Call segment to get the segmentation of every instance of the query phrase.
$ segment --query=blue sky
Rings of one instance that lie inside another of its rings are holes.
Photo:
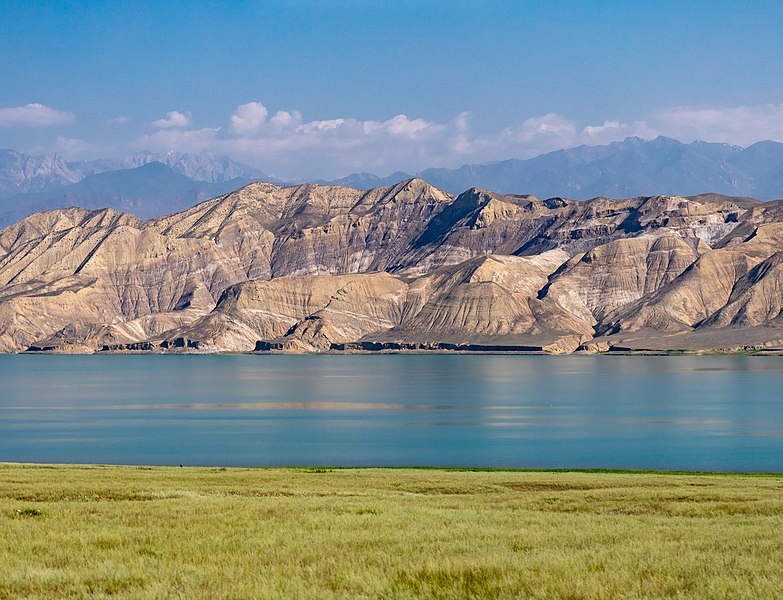
[[[480,2],[332,1],[248,2],[40,2],[4,0],[0,21],[0,146],[32,152],[56,151],[73,159],[117,155],[144,149],[212,152],[229,155],[282,177],[336,177],[358,169],[380,173],[532,155],[572,145],[605,143],[632,135],[668,135],[686,141],[701,139],[745,145],[761,139],[783,139],[783,2]]]

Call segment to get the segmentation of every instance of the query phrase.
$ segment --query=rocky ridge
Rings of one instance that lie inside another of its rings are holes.
[[[524,195],[504,195],[473,188],[455,197],[418,178],[364,191],[338,186],[255,183],[175,214],[145,221],[114,210],[61,209],[33,215],[0,232],[0,351],[100,352],[105,351],[227,351],[496,350],[571,352],[575,351],[772,348],[783,345],[783,204],[712,195],[694,197],[658,196],[580,201]]]

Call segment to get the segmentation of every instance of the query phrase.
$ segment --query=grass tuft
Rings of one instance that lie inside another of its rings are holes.
[[[375,509],[371,508],[361,508],[354,511],[354,514],[361,515],[377,515],[378,513],[379,512]]]
[[[502,574],[498,568],[472,567],[427,567],[416,570],[411,573],[401,573],[396,576],[394,587],[412,592],[416,597],[439,598],[500,598],[503,590],[501,584]]]
[[[26,518],[47,517],[46,512],[40,509],[28,507],[19,509],[15,509],[11,514],[12,517],[17,518]]]

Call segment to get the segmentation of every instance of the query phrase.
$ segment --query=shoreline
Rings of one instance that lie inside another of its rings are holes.
[[[117,355],[152,355],[156,356],[209,355],[274,356],[361,356],[384,355],[481,355],[548,356],[552,357],[573,356],[783,356],[783,349],[766,349],[762,348],[737,350],[712,349],[706,350],[674,349],[666,350],[644,349],[628,349],[624,348],[598,352],[578,351],[569,353],[534,350],[473,350],[451,349],[416,350],[396,349],[338,351],[331,350],[322,352],[296,352],[272,350],[266,351],[215,351],[193,350],[166,352],[151,350],[135,350],[131,349],[103,350],[92,352],[69,352],[45,350],[27,350],[16,352],[5,352],[0,355],[40,355],[51,356],[55,355],[82,356]]]
[[[303,465],[268,466],[264,465],[247,466],[227,465],[164,465],[142,464],[82,463],[47,463],[0,461],[0,469],[10,467],[17,468],[103,470],[117,469],[124,470],[155,470],[180,469],[198,471],[257,471],[261,472],[282,471],[313,473],[364,471],[425,471],[449,473],[503,473],[564,475],[573,474],[602,475],[654,475],[678,477],[716,477],[783,478],[783,472],[701,471],[653,469],[597,468],[577,468],[561,467],[549,468],[527,467],[494,467],[403,465],[394,466],[386,465],[375,466]]]

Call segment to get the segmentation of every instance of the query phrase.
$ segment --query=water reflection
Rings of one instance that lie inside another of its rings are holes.
[[[383,355],[357,356],[0,356],[0,461],[239,465],[321,464],[346,465],[469,465],[535,467],[606,467],[781,471],[783,411],[778,392],[783,382],[783,359],[772,357],[551,357],[531,356]]]

